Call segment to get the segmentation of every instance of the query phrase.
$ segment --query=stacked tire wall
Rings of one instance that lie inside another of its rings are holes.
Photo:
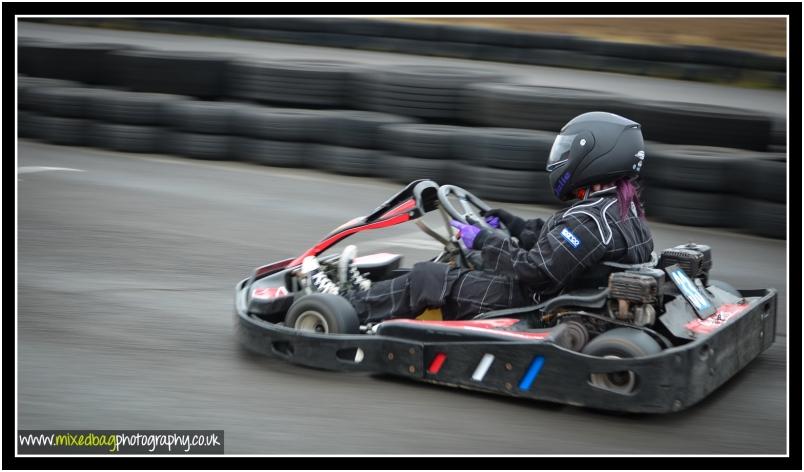
[[[79,18],[41,19],[29,18],[25,20],[89,26],[115,27],[130,30],[203,35],[241,39],[415,54],[592,70],[721,83],[745,82],[767,87],[784,88],[786,83],[786,58],[759,53],[709,46],[668,46],[604,41],[570,35],[521,32],[473,26],[434,24],[363,18],[256,18]]]
[[[62,44],[20,39],[18,84],[19,136],[65,145],[94,146],[116,151],[169,154],[198,159],[235,160],[282,167],[305,167],[349,175],[379,177],[402,183],[421,178],[460,185],[489,200],[556,205],[544,169],[552,142],[561,126],[580,113],[596,110],[616,112],[640,122],[646,139],[645,194],[648,216],[676,224],[733,228],[768,237],[786,237],[786,177],[784,120],[740,109],[639,100],[600,92],[518,84],[514,79],[486,69],[402,64],[379,69],[349,62],[317,60],[262,61],[202,53],[155,51],[125,46]],[[93,67],[80,70],[68,64],[68,60]]]

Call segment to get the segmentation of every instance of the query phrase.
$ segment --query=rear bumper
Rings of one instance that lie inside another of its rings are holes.
[[[633,359],[602,359],[574,352],[551,343],[511,341],[427,342],[377,335],[325,335],[305,333],[267,322],[246,314],[242,298],[243,287],[247,280],[237,285],[235,320],[238,339],[247,349],[294,363],[328,370],[361,371],[393,374],[427,382],[499,394],[608,410],[642,413],[665,413],[683,410],[700,401],[738,372],[774,342],[776,317],[776,290],[743,291],[743,296],[760,297],[752,302],[743,313],[716,331],[685,345],[665,350],[655,356]],[[623,371],[633,371],[638,378],[636,390],[627,396],[592,386],[589,382],[590,374]],[[484,358],[492,360],[481,380],[477,380],[478,366]],[[441,362],[436,373],[428,371],[437,355]],[[532,378],[530,382],[525,381],[529,374]]]

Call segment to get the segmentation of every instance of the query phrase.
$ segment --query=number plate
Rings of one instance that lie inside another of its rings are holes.
[[[700,319],[705,319],[714,314],[716,310],[714,306],[704,293],[699,289],[679,265],[675,264],[664,269],[686,299],[692,306]]]

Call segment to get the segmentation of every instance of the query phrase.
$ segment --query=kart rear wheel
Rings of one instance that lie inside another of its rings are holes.
[[[630,328],[618,328],[606,332],[596,337],[583,348],[582,352],[589,355],[607,358],[630,358],[647,356],[660,352],[661,348],[659,344],[645,332]],[[637,388],[638,382],[637,376],[632,370],[602,373],[591,373],[590,378],[590,385],[621,394],[629,394]]]
[[[353,306],[345,299],[339,296],[330,294],[314,293],[300,298],[292,304],[285,318],[285,326],[303,331],[322,333],[359,334],[359,319]]]

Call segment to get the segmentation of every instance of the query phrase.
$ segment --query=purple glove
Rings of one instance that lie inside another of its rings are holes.
[[[500,228],[500,220],[498,217],[494,216],[486,216],[485,219],[487,224],[493,228],[498,229]]]
[[[474,249],[474,242],[476,237],[480,233],[481,229],[477,227],[472,225],[459,222],[453,219],[450,224],[453,227],[459,230],[459,236],[465,246],[469,249]]]

